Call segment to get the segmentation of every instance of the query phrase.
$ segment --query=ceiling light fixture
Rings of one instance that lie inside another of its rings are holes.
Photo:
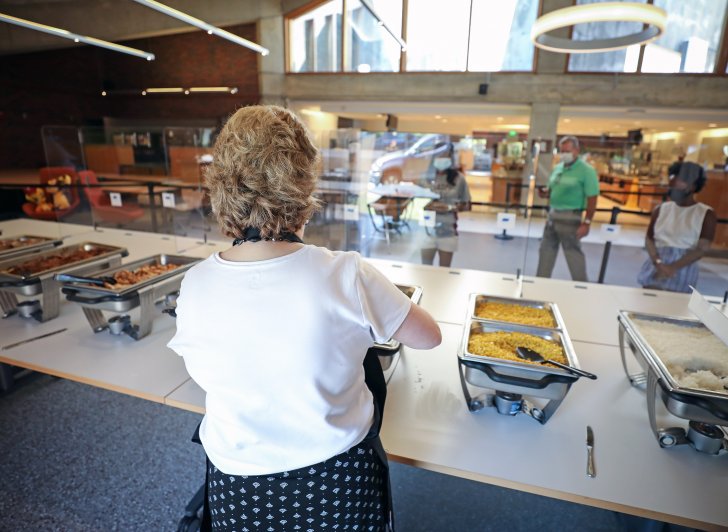
[[[26,28],[42,32],[71,40],[77,43],[81,42],[114,51],[124,53],[145,59],[149,61],[154,60],[155,56],[152,53],[106,41],[87,36],[79,35],[66,30],[34,22],[0,13],[0,21],[5,22]]]
[[[232,87],[215,86],[217,87],[189,87],[189,91],[194,93],[209,92],[229,92],[233,94],[237,93],[237,88]]]
[[[400,46],[402,52],[405,52],[407,46],[404,40],[398,35],[393,32],[376,12],[371,4],[370,5],[368,0],[360,0],[360,2],[370,13],[376,20],[378,25],[384,28],[397,42]]]
[[[712,128],[717,127],[717,123],[710,123],[709,122],[708,127]]]
[[[148,93],[179,93],[183,92],[184,88],[147,88],[146,91]]]
[[[647,43],[656,39],[664,32],[667,24],[667,15],[664,10],[654,5],[631,2],[603,2],[605,3],[577,5],[556,10],[541,16],[533,25],[531,31],[531,39],[535,46],[549,51],[563,53],[593,53],[621,49],[629,46]],[[594,22],[635,22],[647,25],[646,29],[633,34],[605,39],[576,40],[551,36],[548,32],[561,28]]]
[[[152,0],[133,0],[140,4],[153,9],[191,25],[207,31],[211,35],[215,35],[255,51],[264,56],[269,55],[269,50],[262,46],[203,21],[183,12],[156,1]]]

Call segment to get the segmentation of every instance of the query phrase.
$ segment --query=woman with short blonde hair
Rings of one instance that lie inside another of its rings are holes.
[[[273,237],[283,232],[295,232],[319,209],[320,202],[312,196],[317,179],[316,172],[320,158],[319,152],[312,143],[302,123],[288,110],[273,106],[255,106],[242,109],[231,117],[219,135],[215,144],[212,166],[208,168],[205,183],[209,189],[212,207],[223,233],[231,238],[241,238],[241,228],[257,227],[263,237]]]
[[[428,349],[440,344],[441,334],[435,321],[357,253],[336,251],[302,243],[305,223],[319,205],[314,196],[318,155],[302,124],[292,113],[277,106],[256,106],[240,109],[230,118],[216,141],[212,165],[206,180],[222,232],[235,239],[232,247],[195,265],[185,274],[177,303],[177,332],[168,345],[183,357],[189,374],[206,392],[206,412],[198,432],[208,458],[204,522],[214,530],[350,530],[383,531],[392,529],[386,456],[378,436],[381,411],[365,381],[364,360],[371,345],[394,339],[413,348]]]

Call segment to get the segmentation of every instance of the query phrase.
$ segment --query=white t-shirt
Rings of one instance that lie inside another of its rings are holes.
[[[682,249],[692,249],[697,247],[706,213],[712,208],[699,202],[687,207],[680,206],[674,202],[670,201],[660,205],[659,212],[654,228],[654,239],[657,247],[670,247]]]
[[[323,248],[307,245],[286,256],[257,262],[230,262],[215,254],[193,267],[185,274],[177,304],[177,333],[167,345],[183,357],[190,376],[207,392],[206,413],[199,433],[207,455],[218,469],[232,475],[259,475],[291,470],[320,462],[355,446],[366,436],[373,419],[373,398],[364,381],[363,359],[372,343],[388,341],[409,313],[410,301],[396,286],[354,252],[333,252]]]

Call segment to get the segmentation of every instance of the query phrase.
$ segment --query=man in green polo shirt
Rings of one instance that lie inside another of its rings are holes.
[[[550,198],[550,208],[539,252],[539,261],[536,276],[551,277],[558,252],[559,244],[563,247],[565,256],[572,278],[577,281],[587,281],[585,257],[581,248],[580,240],[589,233],[590,225],[594,216],[599,188],[598,178],[595,170],[579,157],[579,143],[577,137],[565,136],[559,143],[560,162],[554,168],[549,178],[548,187],[539,187],[539,196]]]

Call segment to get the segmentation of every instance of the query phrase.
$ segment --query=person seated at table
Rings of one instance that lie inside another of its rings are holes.
[[[702,167],[693,162],[682,162],[679,167],[672,168],[677,174],[672,176],[669,185],[669,196],[671,200],[662,204],[654,209],[646,234],[645,245],[649,257],[642,266],[638,276],[638,281],[644,288],[648,288],[690,293],[690,286],[696,287],[699,272],[698,261],[710,247],[715,235],[717,219],[712,208],[695,200],[694,195],[702,189],[706,182],[706,176]]]
[[[305,224],[320,205],[313,195],[320,156],[302,122],[288,110],[274,106],[252,106],[239,109],[226,123],[215,143],[213,161],[205,177],[213,210],[223,234],[234,240],[231,246],[196,265],[185,274],[177,304],[176,334],[167,345],[183,357],[188,373],[206,392],[206,412],[198,432],[208,458],[206,508],[213,530],[317,530],[332,529],[385,530],[391,521],[386,457],[376,432],[381,415],[365,382],[363,362],[372,343],[393,339],[417,349],[430,349],[442,342],[438,323],[356,252],[332,251],[303,242]]]
[[[458,212],[470,210],[471,195],[465,177],[457,168],[454,160],[455,152],[453,144],[449,144],[448,150],[440,157],[435,158],[432,163],[435,171],[434,179],[430,189],[441,196],[426,205],[425,210],[435,211],[435,228],[426,227],[427,238],[421,250],[421,256],[423,264],[433,264],[436,254],[439,254],[439,266],[450,267],[454,253],[458,248],[458,235],[457,228]]]

